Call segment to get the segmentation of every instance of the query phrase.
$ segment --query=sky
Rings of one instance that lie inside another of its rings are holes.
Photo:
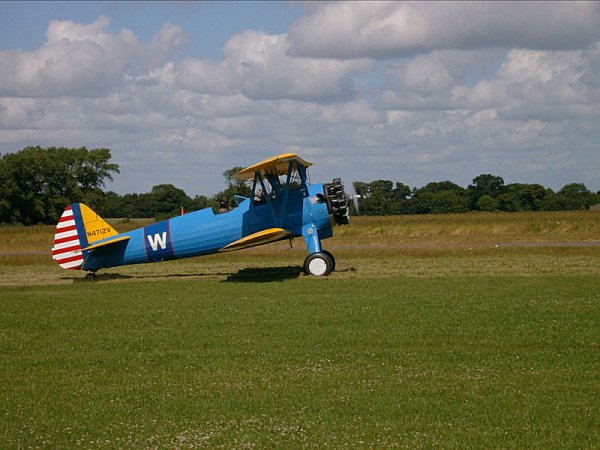
[[[571,182],[584,183],[593,192],[600,190],[600,2],[199,2],[19,2],[0,2],[0,153],[15,152],[27,146],[108,148],[121,170],[105,188],[121,194],[149,192],[153,186],[169,182],[191,195],[212,195],[226,187],[222,172],[233,167],[250,165],[276,154],[294,152],[314,163],[309,172],[313,183],[341,177],[350,193],[353,181],[391,180],[415,187],[446,179],[466,188],[477,175],[488,173],[502,177],[506,183],[537,183],[556,190]]]

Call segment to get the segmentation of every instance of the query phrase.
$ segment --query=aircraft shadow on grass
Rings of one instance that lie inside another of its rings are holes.
[[[124,275],[116,273],[108,273],[96,274],[93,276],[87,276],[83,278],[68,277],[63,279],[71,280],[75,283],[86,282],[98,282],[122,280],[140,279],[149,278],[153,279],[166,278],[186,278],[191,277],[195,278],[202,277],[227,276],[224,282],[280,282],[289,279],[298,278],[303,272],[302,266],[289,266],[287,267],[274,267],[248,268],[242,269],[234,273],[217,273],[205,274],[201,273],[187,274],[173,274],[142,276],[138,275]]]
[[[298,278],[303,271],[303,268],[299,266],[289,266],[287,267],[253,268],[248,268],[242,269],[235,273],[228,275],[224,282],[279,282],[289,279]]]
[[[178,274],[148,275],[125,275],[114,273],[103,273],[94,275],[90,274],[82,278],[70,277],[63,277],[62,280],[71,280],[75,283],[84,282],[99,282],[121,280],[150,279],[175,278],[199,278],[203,277],[226,276],[231,275],[228,273],[212,273],[208,274],[202,273]]]
[[[100,274],[97,274],[93,276],[88,275],[88,276],[82,278],[70,277],[64,277],[61,279],[71,280],[75,283],[84,282],[98,282],[105,281],[124,280],[136,278],[135,276],[125,275],[120,274],[116,273],[104,273]]]

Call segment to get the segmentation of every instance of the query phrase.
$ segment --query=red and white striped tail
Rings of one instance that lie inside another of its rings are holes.
[[[56,260],[61,267],[66,269],[77,270],[82,267],[83,261],[81,246],[73,213],[72,206],[68,206],[63,213],[57,225],[56,230],[54,244],[52,251],[52,258]]]

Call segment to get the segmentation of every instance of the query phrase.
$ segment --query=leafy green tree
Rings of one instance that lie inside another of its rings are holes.
[[[364,182],[360,181],[357,181],[353,183],[353,187],[357,195],[364,196],[368,196],[369,192],[369,183]]]
[[[242,190],[248,187],[247,186],[245,181],[236,179],[234,175],[245,168],[240,166],[239,166],[235,166],[231,168],[224,171],[222,175],[225,178],[225,182],[228,188],[236,187]]]
[[[102,199],[105,180],[112,180],[112,173],[119,173],[119,166],[110,162],[110,150],[104,148],[89,150],[84,147],[74,149],[64,148],[44,148],[38,147],[27,147],[16,153],[4,154],[0,161],[0,222],[29,224],[42,223],[56,223],[65,206],[73,202],[85,202],[94,208]]]
[[[410,196],[411,192],[410,188],[402,183],[396,182],[396,184],[389,180],[384,180],[380,179],[369,183],[361,182],[357,182],[353,183],[354,191],[360,196],[359,201],[359,210],[360,214],[369,215],[381,215],[400,214],[402,202]]]
[[[100,205],[96,207],[95,211],[101,216],[105,218],[123,218],[130,217],[124,212],[123,207],[123,197],[113,191],[109,191],[103,195],[103,200]]]
[[[392,195],[390,203],[388,207],[388,214],[403,214],[404,209],[412,194],[411,188],[403,183],[399,182],[396,182]]]
[[[182,189],[178,188],[171,184],[161,184],[153,187],[149,197],[151,202],[153,215],[157,220],[161,220],[181,214],[181,207],[188,211],[193,202]]]
[[[562,206],[560,205],[558,196],[553,190],[549,188],[545,188],[545,194],[541,201],[539,202],[539,206],[540,210],[547,211],[556,211],[563,210]]]
[[[210,200],[205,196],[203,195],[196,195],[192,200],[192,204],[190,210],[200,210],[211,206]]]
[[[149,193],[142,194],[132,193],[130,194],[125,194],[121,199],[120,217],[133,218],[150,218],[154,216],[154,212]]]
[[[506,211],[510,212],[519,211],[536,211],[555,208],[552,206],[554,193],[553,191],[538,184],[528,184],[514,183],[505,186],[504,193],[497,197],[501,211]]]
[[[588,209],[594,203],[595,197],[593,193],[587,189],[584,183],[571,183],[566,185],[558,191],[557,195],[559,204],[563,210],[577,210]]]
[[[235,196],[240,196],[248,198],[252,196],[252,190],[247,182],[235,179],[234,175],[238,172],[244,169],[245,167],[237,166],[229,169],[223,172],[223,176],[225,179],[226,189],[217,193],[210,199],[208,199],[207,204],[216,209],[221,199],[226,198],[232,206],[235,206]]]
[[[393,182],[389,180],[375,180],[369,184],[369,195],[367,198],[367,211],[374,215],[387,215],[390,202],[393,201]]]
[[[521,192],[521,197],[523,206],[526,210],[537,211],[542,209],[542,205],[545,199],[547,193],[545,188],[538,184],[525,184]]]
[[[497,200],[499,204],[500,211],[515,212],[523,210],[523,207],[520,196],[520,185],[516,184],[507,185],[504,193],[498,196]]]
[[[415,190],[413,197],[415,200],[415,213],[419,214],[438,213],[455,213],[466,212],[468,208],[467,193],[465,189],[458,185],[449,181],[433,182],[426,185],[425,187]]]
[[[484,194],[477,200],[476,208],[481,211],[486,211],[490,212],[499,210],[500,203],[497,199],[488,194]]]
[[[473,184],[469,185],[467,189],[469,196],[470,209],[481,209],[477,206],[482,196],[487,196],[492,199],[495,199],[503,193],[504,189],[504,181],[502,177],[497,176],[490,174],[482,174],[473,179]],[[484,208],[493,206],[487,198],[483,203]]]

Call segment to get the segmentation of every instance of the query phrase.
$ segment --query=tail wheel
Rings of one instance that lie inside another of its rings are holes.
[[[304,270],[307,275],[318,276],[326,276],[330,274],[334,267],[334,260],[327,253],[323,252],[311,253],[305,260],[304,265]]]

